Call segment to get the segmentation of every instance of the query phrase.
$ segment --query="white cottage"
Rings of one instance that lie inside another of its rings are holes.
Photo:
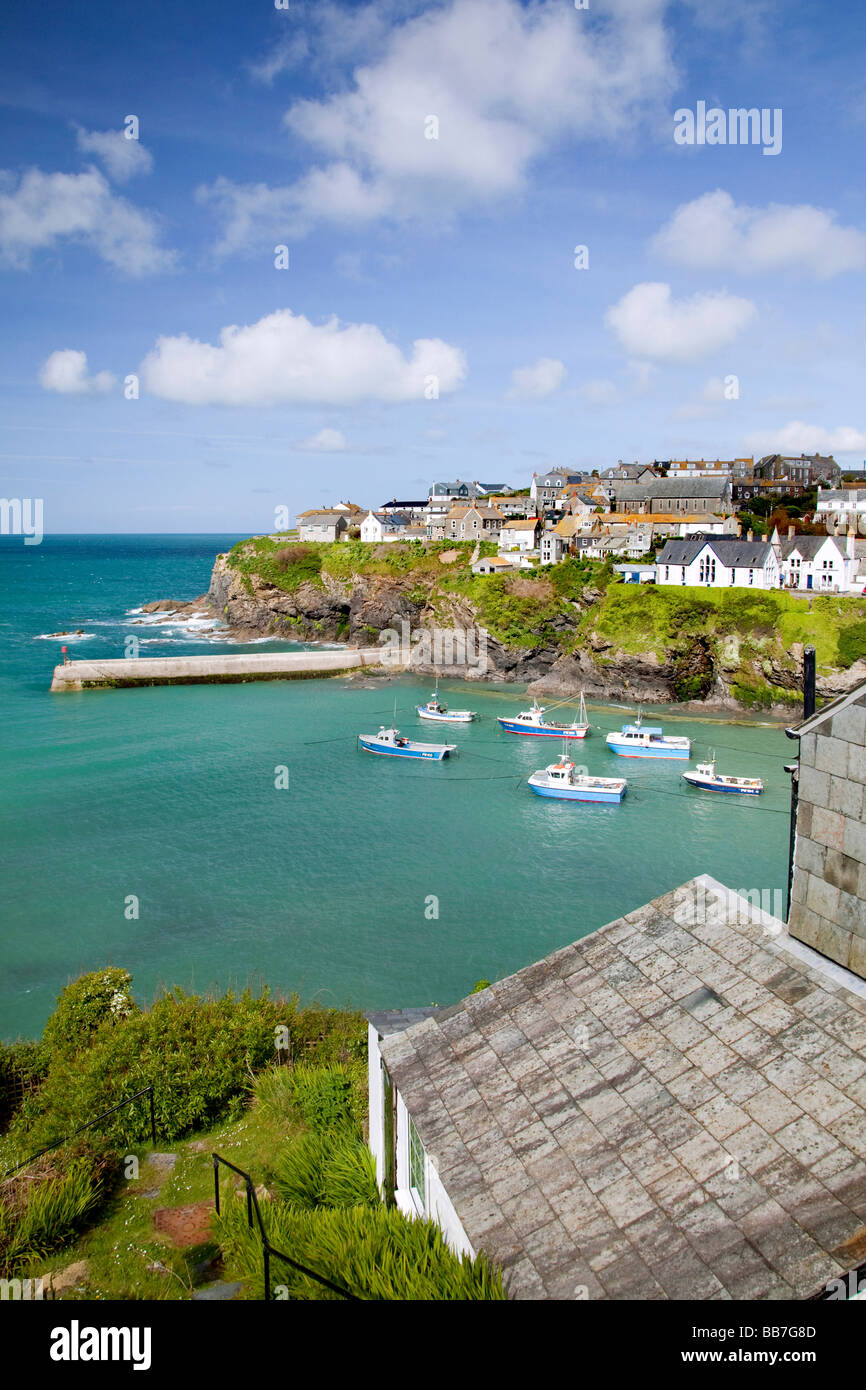
[[[780,542],[781,568],[783,581],[786,587],[807,590],[843,592],[851,587],[857,567],[855,548],[855,537],[852,531],[845,545],[838,537],[814,535],[790,536]]]
[[[750,539],[728,539],[704,536],[696,536],[685,539],[669,540],[657,557],[657,583],[661,585],[675,585],[718,588],[735,587],[749,587],[767,590],[779,587],[781,581],[779,563],[774,548],[769,542]]]
[[[499,543],[499,549],[504,552],[513,551],[524,553],[536,550],[540,528],[540,524],[537,518],[529,518],[524,520],[516,519],[504,522],[501,527]]]
[[[397,513],[377,512],[370,511],[361,523],[361,540],[368,543],[378,543],[401,539],[405,532],[408,525],[408,519],[405,515]]]

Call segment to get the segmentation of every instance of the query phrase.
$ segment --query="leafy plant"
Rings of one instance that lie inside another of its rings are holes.
[[[115,1156],[97,1147],[80,1143],[76,1147],[45,1156],[26,1169],[0,1183],[0,1273],[7,1277],[26,1264],[67,1243],[90,1219],[117,1181],[119,1164]]]
[[[358,1015],[323,1009],[299,1010],[296,1002],[229,993],[218,1000],[190,996],[177,989],[160,998],[149,1011],[133,1014],[118,1024],[105,1023],[93,1034],[90,1046],[70,1055],[54,1052],[43,1086],[25,1100],[9,1132],[24,1153],[49,1145],[146,1086],[153,1084],[156,1127],[161,1140],[171,1141],[218,1120],[238,1116],[247,1098],[251,1077],[274,1061],[277,1043],[288,1042],[287,1055],[332,1061],[361,1055],[365,1033]],[[103,1134],[125,1144],[145,1141],[150,1133],[148,1106],[140,1102],[104,1120]]]
[[[303,1211],[284,1202],[272,1202],[263,1208],[263,1218],[272,1244],[364,1300],[502,1301],[505,1297],[501,1277],[483,1254],[473,1259],[453,1253],[439,1228],[432,1222],[407,1218],[399,1210],[381,1205]],[[233,1265],[250,1279],[259,1298],[264,1294],[262,1248],[259,1235],[247,1227],[245,1208],[241,1202],[228,1203],[219,1224],[221,1246]],[[285,1286],[288,1299],[307,1301],[332,1300],[339,1296],[276,1258],[272,1258],[272,1280]]]
[[[125,969],[107,968],[80,976],[65,987],[58,998],[54,1011],[47,1021],[43,1034],[43,1043],[50,1054],[70,1056],[89,1044],[99,1029],[106,1023],[115,1024],[125,1021],[137,1010],[130,988],[132,977]]]

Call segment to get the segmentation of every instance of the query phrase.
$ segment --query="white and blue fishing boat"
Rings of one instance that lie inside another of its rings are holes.
[[[531,708],[521,712],[512,718],[498,717],[497,721],[505,732],[527,736],[554,738],[581,739],[587,737],[590,727],[587,717],[583,692],[581,692],[579,714],[578,719],[569,724],[548,722],[544,720],[545,708],[534,699]]]
[[[623,725],[621,731],[609,733],[606,738],[607,745],[619,755],[629,757],[680,759],[688,759],[690,755],[690,739],[684,736],[665,736],[661,726],[643,725],[642,714],[638,713],[635,723]]]
[[[544,797],[573,801],[603,803],[617,803],[622,801],[626,793],[627,783],[625,779],[599,777],[577,772],[573,763],[564,753],[557,762],[533,773],[528,780],[528,784],[535,794]]]
[[[476,712],[468,710],[451,710],[438,699],[438,685],[436,690],[431,694],[426,704],[417,706],[416,710],[420,718],[434,722],[457,723],[470,723],[477,717]]]
[[[715,756],[714,752],[708,762],[697,764],[696,769],[687,771],[681,775],[691,785],[704,790],[716,792],[750,795],[760,795],[764,788],[762,779],[746,778],[717,774],[715,770]]]
[[[377,734],[358,735],[361,748],[372,753],[425,760],[441,761],[456,751],[456,745],[423,743],[405,738],[396,727],[386,728],[382,726]]]

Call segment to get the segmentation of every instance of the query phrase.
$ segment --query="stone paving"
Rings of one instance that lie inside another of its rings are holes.
[[[806,1297],[866,1258],[866,985],[827,971],[820,956],[787,938],[784,925],[702,877],[452,1007],[382,1039],[381,1053],[474,1249],[484,1250],[503,1267],[510,1297],[526,1299],[785,1299]]]

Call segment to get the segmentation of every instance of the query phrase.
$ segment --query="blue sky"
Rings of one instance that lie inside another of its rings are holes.
[[[5,329],[0,347],[0,490],[6,497],[44,497],[46,531],[245,531],[271,528],[278,505],[295,512],[346,496],[366,506],[422,493],[433,479],[459,477],[521,484],[555,463],[591,470],[626,460],[822,450],[855,467],[866,459],[863,371],[866,196],[861,175],[866,106],[862,80],[866,11],[853,2],[817,6],[801,0],[593,0],[581,10],[571,0],[336,3],[154,4],[122,10],[96,0],[84,7],[22,8],[5,18],[0,118],[0,281]],[[762,144],[677,144],[675,111],[781,109],[781,151],[765,155]],[[129,115],[138,117],[138,140],[124,138]],[[275,247],[288,247],[288,269],[276,268]],[[587,247],[587,268],[575,268],[575,247]]]

